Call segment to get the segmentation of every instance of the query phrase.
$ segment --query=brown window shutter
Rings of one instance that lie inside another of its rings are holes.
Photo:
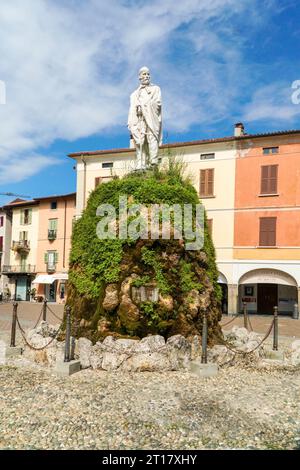
[[[277,218],[275,217],[262,217],[264,218],[260,218],[260,225],[259,242],[259,246],[276,246],[276,224]]]
[[[268,166],[262,166],[261,169],[261,194],[268,194]]]
[[[271,165],[269,168],[269,186],[270,194],[275,194],[277,193],[277,189],[278,171],[278,165]]]
[[[101,184],[101,177],[96,177],[95,180],[95,188],[99,185]]]
[[[261,167],[261,194],[276,194],[277,192],[278,170],[278,165],[267,165]]]
[[[212,236],[213,224],[213,219],[207,219],[207,225],[210,236]]]
[[[206,179],[206,170],[200,170],[200,196],[206,196],[206,183],[205,185]]]
[[[214,192],[214,169],[202,169],[204,170],[200,170],[200,196],[213,196]]]
[[[214,169],[208,169],[207,172],[207,195],[209,196],[213,196],[214,192]]]

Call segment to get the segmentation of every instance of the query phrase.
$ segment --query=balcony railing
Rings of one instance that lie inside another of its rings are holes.
[[[52,273],[56,271],[56,264],[50,263],[48,263],[47,266],[47,272],[49,273],[53,272]]]
[[[6,274],[13,273],[36,273],[36,267],[37,266],[28,264],[29,265],[4,265],[2,269],[2,273],[8,273]]]
[[[27,240],[20,240],[18,241],[13,241],[12,244],[12,249],[13,251],[22,252],[27,252],[27,254],[30,250],[30,242]]]
[[[51,229],[49,229],[48,232],[48,240],[55,240],[57,237],[57,230]]]

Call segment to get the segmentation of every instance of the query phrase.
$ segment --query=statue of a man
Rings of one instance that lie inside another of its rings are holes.
[[[159,87],[150,83],[150,70],[146,67],[142,67],[139,71],[140,86],[130,95],[130,106],[128,120],[128,126],[135,143],[137,159],[137,169],[144,169],[149,165],[156,165],[158,162],[158,150],[159,146],[162,142],[162,127],[161,110],[162,106],[161,97],[161,91]]]

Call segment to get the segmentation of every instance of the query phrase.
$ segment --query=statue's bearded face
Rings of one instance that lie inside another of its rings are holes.
[[[149,85],[150,83],[150,74],[149,70],[145,69],[143,71],[142,69],[139,75],[139,78],[141,85]]]

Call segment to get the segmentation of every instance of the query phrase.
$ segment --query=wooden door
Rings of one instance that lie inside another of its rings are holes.
[[[278,284],[257,284],[257,294],[258,292],[257,299],[258,304],[257,307],[257,314],[273,314],[273,308],[277,305],[278,299]]]

